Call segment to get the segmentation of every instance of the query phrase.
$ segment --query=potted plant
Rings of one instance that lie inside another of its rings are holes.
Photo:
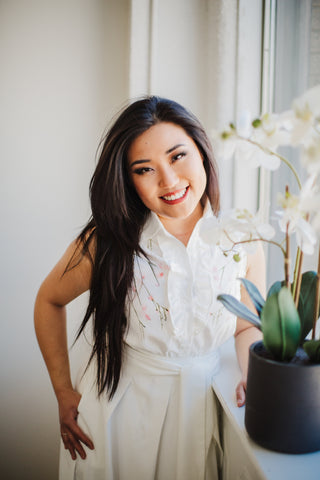
[[[316,333],[316,327],[319,316],[320,290],[320,251],[318,263],[313,271],[302,272],[303,256],[319,249],[320,211],[320,85],[309,90],[293,102],[292,109],[281,114],[265,114],[249,123],[247,114],[242,115],[237,125],[231,124],[226,130],[215,135],[215,144],[219,150],[218,155],[244,157],[260,166],[276,171],[282,161],[291,169],[296,180],[296,193],[291,192],[287,186],[283,194],[278,194],[279,209],[275,214],[284,241],[274,241],[275,230],[271,225],[259,219],[259,214],[253,215],[246,210],[234,210],[211,225],[206,232],[208,236],[216,235],[226,255],[231,253],[235,261],[239,261],[239,254],[234,249],[236,245],[253,246],[257,241],[268,242],[283,253],[283,277],[270,286],[265,300],[254,284],[245,279],[240,279],[249,294],[257,312],[251,312],[246,306],[228,294],[222,294],[217,297],[228,310],[256,325],[263,332],[263,341],[254,343],[250,348],[246,401],[245,424],[249,434],[258,444],[273,450],[290,453],[303,453],[320,450],[320,340]],[[302,185],[294,166],[276,150],[282,145],[290,145],[301,150],[301,162],[306,179]],[[294,252],[289,251],[293,234],[296,238],[297,246]],[[292,257],[294,268],[289,267]]]

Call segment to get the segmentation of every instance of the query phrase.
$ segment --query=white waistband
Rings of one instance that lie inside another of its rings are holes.
[[[214,376],[218,372],[220,364],[220,356],[218,351],[216,350],[205,355],[199,356],[175,357],[168,357],[159,355],[146,351],[137,350],[127,345],[126,346],[124,355],[128,363],[128,368],[131,365],[142,373],[158,375],[164,375],[181,374],[182,371],[191,370],[201,370]]]

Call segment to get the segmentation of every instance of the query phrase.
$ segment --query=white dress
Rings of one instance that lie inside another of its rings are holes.
[[[207,204],[204,215],[198,222],[186,247],[166,231],[155,214],[151,214],[141,235],[141,244],[149,258],[139,257],[135,258],[135,284],[127,304],[128,329],[125,338],[126,345],[122,375],[115,396],[109,402],[104,395],[97,399],[95,387],[95,368],[93,363],[77,387],[82,396],[79,406],[78,423],[93,441],[95,447],[93,451],[86,449],[87,459],[71,460],[70,454],[62,448],[60,458],[60,480],[196,480],[217,478],[221,453],[217,415],[211,386],[212,378],[219,368],[218,347],[234,334],[236,323],[236,317],[229,313],[216,298],[219,293],[229,293],[240,297],[240,283],[236,278],[245,275],[246,258],[244,253],[240,262],[233,261],[233,252],[226,257],[219,247],[204,242],[201,236],[202,225],[213,217],[211,209]]]

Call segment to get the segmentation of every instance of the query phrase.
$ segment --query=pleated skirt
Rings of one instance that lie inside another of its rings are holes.
[[[83,461],[79,456],[75,462],[61,444],[59,480],[187,480],[218,479],[222,461],[217,404],[211,386],[213,377],[219,370],[219,354],[215,351],[208,355],[196,357],[164,357],[133,349],[128,346],[125,351],[123,369],[118,388],[111,401],[105,395],[97,396],[95,385],[95,366],[91,365],[76,387],[82,396],[78,409],[78,424],[93,441],[95,449],[91,451],[85,447],[87,458]]]

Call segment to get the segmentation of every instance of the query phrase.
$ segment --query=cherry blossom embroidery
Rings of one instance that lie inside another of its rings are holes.
[[[139,277],[139,290],[137,287],[135,278],[134,283],[134,288],[132,291],[137,299],[140,305],[142,312],[140,315],[134,307],[134,311],[138,320],[140,325],[144,328],[146,327],[141,318],[142,317],[149,321],[153,320],[152,319],[152,315],[149,307],[148,309],[145,299],[143,302],[141,299],[146,294],[148,300],[150,301],[159,317],[161,327],[163,327],[165,322],[167,321],[169,310],[166,306],[162,305],[158,302],[155,299],[146,285],[144,279],[145,281],[146,276],[142,270],[140,263],[138,259],[137,265],[140,274]],[[165,269],[166,270],[170,268],[164,263],[162,263],[159,266],[154,264],[149,260],[147,260],[155,282],[155,287],[159,287],[160,283],[158,278],[163,278]]]

